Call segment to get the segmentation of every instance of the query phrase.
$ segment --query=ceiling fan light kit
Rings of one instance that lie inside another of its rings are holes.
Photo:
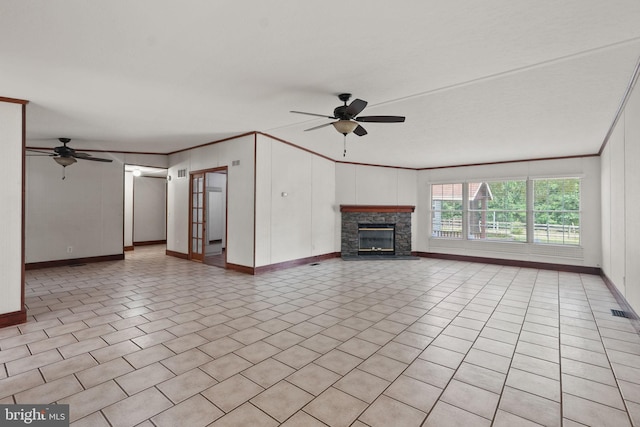
[[[348,120],[340,120],[336,122],[333,122],[332,124],[336,130],[340,133],[344,135],[346,135],[352,132],[359,126],[357,122],[355,122]]]
[[[54,161],[55,161],[60,165],[64,167],[65,167],[77,162],[76,158],[70,157],[54,157]]]

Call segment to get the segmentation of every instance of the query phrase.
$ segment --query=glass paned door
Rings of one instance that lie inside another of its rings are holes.
[[[204,242],[206,227],[205,202],[204,192],[205,184],[205,178],[204,173],[191,173],[190,193],[191,217],[190,238],[190,259],[203,261],[204,257]]]

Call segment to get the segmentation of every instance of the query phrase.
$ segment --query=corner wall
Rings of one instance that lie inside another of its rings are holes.
[[[169,155],[169,166],[168,175],[172,177],[167,186],[167,251],[183,254],[189,254],[189,189],[190,173],[224,166],[228,167],[227,240],[226,254],[228,263],[249,267],[254,267],[254,175],[255,153],[255,134],[251,134]],[[186,169],[186,177],[178,178],[179,169]],[[238,165],[233,165],[233,161],[238,161]]]
[[[26,102],[7,102],[0,98],[0,145],[3,151],[0,172],[2,202],[0,209],[0,327],[23,322],[26,318],[23,303],[24,292],[23,283],[23,255],[24,251],[23,240],[23,152],[24,109]]]
[[[336,163],[336,184],[335,188],[336,198],[335,208],[336,226],[335,231],[336,251],[341,252],[341,220],[340,205],[407,205],[416,206],[411,219],[412,251],[416,251],[418,246],[418,220],[421,214],[417,201],[418,188],[417,183],[417,171],[397,168],[358,165],[345,163]]]
[[[626,106],[601,155],[602,217],[602,244],[603,272],[616,287],[636,312],[640,313],[640,180],[640,169],[637,164],[640,160],[640,90],[636,85],[627,102]]]
[[[133,215],[134,203],[134,177],[132,171],[125,171],[124,180],[124,240],[123,244],[125,248],[133,249],[133,225],[134,219]]]
[[[156,155],[132,155],[120,153],[100,153],[100,157],[111,158],[113,163],[101,163],[81,160],[66,168],[66,179],[62,180],[63,168],[49,157],[33,156],[26,156],[25,263],[33,263],[118,255],[123,255],[124,239],[124,163],[135,163],[166,168],[166,156]],[[82,151],[82,147],[74,146],[77,150]]]
[[[256,163],[256,267],[328,254],[335,252],[336,207],[335,200],[335,163],[319,156],[259,133],[257,136]]]

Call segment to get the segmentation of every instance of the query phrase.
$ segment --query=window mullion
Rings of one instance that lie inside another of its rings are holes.
[[[462,237],[465,241],[469,239],[469,232],[468,234],[469,226],[468,222],[469,214],[469,183],[463,183],[462,188]]]
[[[534,220],[535,216],[534,213],[534,185],[532,180],[528,178],[526,181],[526,243],[534,243]]]

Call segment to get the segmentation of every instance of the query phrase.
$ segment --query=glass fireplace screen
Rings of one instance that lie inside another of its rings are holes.
[[[374,254],[378,253],[393,254],[395,251],[395,224],[359,224],[358,230],[359,244],[359,253],[366,254]]]

